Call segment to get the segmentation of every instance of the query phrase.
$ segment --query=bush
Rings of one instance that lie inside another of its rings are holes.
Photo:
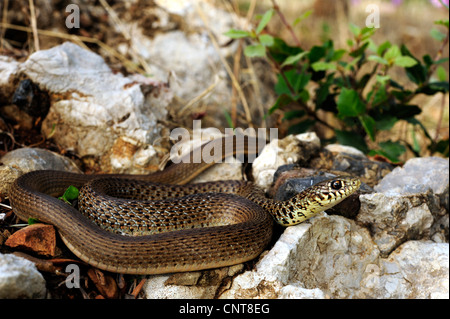
[[[318,122],[333,130],[335,134],[333,140],[345,145],[351,145],[370,155],[380,155],[396,163],[407,148],[417,156],[421,156],[421,150],[415,131],[412,129],[412,145],[405,141],[379,141],[376,136],[382,131],[389,131],[398,121],[405,121],[419,128],[426,140],[428,149],[431,153],[438,152],[448,156],[448,139],[434,142],[424,125],[416,118],[422,111],[419,106],[410,103],[413,98],[419,94],[433,95],[440,92],[445,94],[450,90],[445,69],[440,65],[449,59],[441,58],[442,50],[448,43],[449,20],[435,22],[446,28],[446,34],[436,30],[431,33],[433,37],[442,42],[441,50],[434,59],[428,54],[419,59],[413,55],[405,45],[398,46],[387,41],[377,46],[371,38],[377,29],[350,25],[352,36],[347,42],[349,49],[335,49],[332,40],[325,40],[322,45],[306,50],[299,46],[288,45],[283,39],[273,36],[264,31],[275,12],[281,14],[276,6],[263,15],[256,28],[250,31],[238,30],[229,30],[226,35],[234,39],[246,38],[252,42],[244,48],[244,54],[249,57],[265,57],[270,61],[277,73],[278,80],[275,87],[277,98],[275,103],[269,110],[269,116],[276,110],[283,110],[289,106],[290,111],[284,111],[284,119],[288,120],[297,119],[297,123],[289,127],[289,133],[298,133],[305,132]],[[410,82],[405,85],[400,84],[391,77],[390,72],[394,68],[403,68]],[[316,116],[318,109],[333,114],[333,123],[339,122],[339,128]],[[314,93],[310,94],[306,87],[314,83]],[[306,12],[297,22],[307,17],[310,12]],[[368,140],[375,146],[371,149],[368,145]],[[314,110],[307,105],[314,105]],[[405,88],[413,86],[413,90]]]

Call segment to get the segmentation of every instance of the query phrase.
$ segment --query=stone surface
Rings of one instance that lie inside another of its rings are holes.
[[[397,167],[378,184],[375,188],[376,192],[384,193],[388,195],[409,194],[415,194],[426,193],[430,188],[433,193],[438,195],[446,192],[448,195],[449,179],[449,159],[447,159],[436,157],[427,157],[425,158],[413,158],[409,160],[401,167]]]
[[[162,126],[157,122],[167,115],[166,107],[172,101],[172,94],[165,84],[136,76],[131,79],[118,74],[114,74],[101,57],[70,42],[48,49],[33,53],[20,67],[21,71],[42,88],[48,91],[52,101],[50,110],[42,125],[42,130],[46,136],[51,136],[60,146],[74,151],[81,157],[90,156],[99,157],[104,171],[127,172],[140,172],[159,161],[155,157],[156,151],[152,145],[160,136]],[[153,90],[144,90],[149,86]]]
[[[361,158],[365,158],[365,157],[364,153],[357,149],[351,146],[344,145],[338,144],[330,144],[326,146],[325,145],[325,149],[333,153],[344,153],[355,156]]]
[[[415,158],[406,162],[402,168],[397,168],[383,178],[375,188],[377,193],[360,196],[361,208],[357,220],[369,228],[384,257],[404,242],[408,240],[427,239],[433,238],[439,242],[448,242],[448,211],[449,175],[448,159],[433,157],[426,158]]]
[[[380,252],[370,240],[370,236],[366,230],[358,226],[353,222],[342,217],[321,215],[311,219],[311,224],[305,223],[287,228],[275,245],[257,264],[254,271],[248,271],[236,277],[230,289],[220,296],[223,298],[284,298],[288,295],[295,296],[308,296],[312,298],[322,298],[326,297],[341,298],[353,297],[359,287],[359,283],[367,265],[377,261]]]
[[[22,148],[9,152],[0,159],[1,166],[0,167],[0,193],[4,194],[8,194],[9,187],[14,180],[24,173],[36,170],[60,170],[80,173],[80,171],[72,161],[65,157],[47,150],[36,148]]]
[[[403,242],[414,239],[428,238],[434,219],[427,203],[427,197],[422,195],[388,196],[382,193],[360,195],[361,208],[356,220],[367,227],[371,230],[374,241],[378,246],[383,256],[386,256]]]
[[[312,154],[318,150],[320,146],[316,141],[315,134],[307,133],[306,134],[290,135],[282,139],[273,139],[264,148],[260,154],[255,160],[252,166],[252,174],[255,181],[255,184],[265,190],[269,189],[273,182],[273,176],[278,168],[283,165],[295,163],[300,161],[305,162],[310,158]]]
[[[220,298],[225,299],[260,298],[277,298],[284,286],[291,285],[285,291],[283,296],[303,293],[303,288],[296,289],[296,284],[290,284],[291,276],[290,269],[291,269],[299,240],[310,227],[310,223],[304,223],[299,225],[286,228],[284,232],[271,250],[264,254],[256,265],[254,270],[245,272],[235,277],[231,286],[227,291],[220,295]]]
[[[308,231],[298,242],[298,252],[291,271],[293,280],[302,282],[306,288],[319,288],[327,295],[333,298],[353,298],[360,288],[360,282],[363,275],[369,265],[377,262],[379,257],[379,251],[376,245],[372,242],[368,231],[351,220],[338,216],[328,216],[315,219]]]
[[[366,270],[368,271],[361,283],[362,288],[359,297],[363,298],[373,298],[432,299],[449,299],[449,247],[448,243],[436,243],[425,241],[408,241],[395,250],[387,259],[381,259],[380,266],[374,265]]]
[[[0,299],[34,298],[45,298],[46,294],[46,290],[45,281],[41,274],[37,270],[34,264],[26,259],[9,254],[0,254]]]
[[[235,53],[238,43],[222,46],[223,43],[227,43],[230,39],[223,34],[231,29],[242,29],[244,25],[243,19],[227,11],[216,7],[206,1],[182,1],[157,1],[159,8],[155,8],[152,13],[156,16],[152,27],[165,30],[150,36],[146,35],[147,30],[136,26],[136,21],[128,21],[124,26],[130,34],[130,42],[138,54],[148,63],[153,78],[164,82],[169,80],[171,88],[176,95],[175,104],[179,101],[181,112],[175,111],[180,121],[184,120],[183,116],[191,113],[193,109],[185,109],[186,104],[196,98],[212,85],[211,93],[204,95],[195,105],[195,110],[206,110],[206,115],[205,121],[210,125],[221,127],[225,125],[225,118],[217,115],[217,110],[221,110],[231,104],[232,97],[229,89],[231,82],[224,67],[221,57],[226,58]],[[218,46],[216,47],[211,40],[210,34],[216,39]],[[123,50],[129,50],[129,46],[125,46]],[[192,124],[186,122],[186,127]],[[261,94],[267,94],[262,90]]]
[[[146,282],[143,289],[146,298],[151,299],[211,299],[216,297],[224,287],[223,285],[243,269],[243,265],[239,264],[233,266],[203,271],[172,274],[157,276],[150,276]]]
[[[280,299],[323,299],[326,297],[322,290],[317,288],[313,289],[308,289],[304,288],[301,284],[292,283],[282,287],[279,292],[277,298]]]
[[[18,72],[20,63],[16,61],[10,57],[0,55],[0,102],[3,106],[7,105],[11,103],[11,98],[15,90],[15,78]]]

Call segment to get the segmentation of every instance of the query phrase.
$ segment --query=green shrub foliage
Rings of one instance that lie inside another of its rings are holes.
[[[236,39],[246,38],[248,44],[243,51],[247,57],[263,57],[269,59],[277,73],[278,80],[275,86],[277,100],[269,110],[268,116],[276,110],[284,110],[284,119],[289,120],[296,119],[295,124],[289,127],[289,133],[299,133],[307,131],[318,122],[334,130],[335,136],[332,140],[345,145],[351,145],[370,155],[380,155],[394,162],[398,162],[401,155],[409,148],[416,156],[421,156],[421,148],[417,140],[416,132],[422,132],[430,153],[440,152],[448,157],[448,139],[435,142],[417,117],[422,111],[420,107],[411,103],[412,99],[419,94],[433,95],[439,93],[447,93],[449,89],[446,70],[440,65],[449,60],[438,53],[434,59],[428,54],[420,59],[414,56],[405,45],[398,46],[387,41],[378,45],[371,39],[377,29],[350,25],[352,38],[347,41],[348,49],[336,49],[332,40],[325,40],[322,45],[314,46],[309,50],[296,46],[289,45],[282,39],[271,35],[264,30],[276,11],[272,8],[262,16],[256,28],[250,31],[238,30],[230,30],[225,34],[231,38]],[[413,142],[385,140],[380,142],[376,135],[381,131],[389,131],[399,121],[405,121],[413,125],[411,132]],[[442,47],[448,44],[448,20],[435,22],[446,29],[446,34],[436,29],[429,34],[442,43]],[[390,76],[392,68],[402,68],[406,73],[407,79],[414,85],[400,84]],[[333,125],[318,117],[317,110],[322,110],[332,114],[337,125]],[[293,23],[297,23],[308,16],[311,12],[307,12]],[[375,146],[371,150],[367,144],[370,139]]]

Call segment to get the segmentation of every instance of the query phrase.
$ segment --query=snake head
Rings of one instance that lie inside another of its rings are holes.
[[[298,194],[290,200],[280,205],[278,213],[275,213],[275,218],[278,223],[285,226],[295,225],[302,222],[318,213],[326,210],[336,205],[359,189],[361,182],[359,178],[346,176],[339,176],[332,179],[317,183],[309,188]]]
[[[316,206],[320,209],[317,212],[326,210],[334,206],[358,190],[361,184],[360,179],[356,177],[346,176],[339,176],[332,179],[317,183],[310,188],[312,201],[316,202]]]

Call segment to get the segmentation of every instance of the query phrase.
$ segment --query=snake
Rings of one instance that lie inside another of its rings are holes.
[[[84,262],[105,271],[127,274],[162,274],[202,270],[229,266],[249,261],[259,256],[269,244],[272,236],[274,220],[284,226],[295,225],[337,204],[357,190],[361,183],[358,177],[341,176],[315,184],[285,202],[267,198],[264,192],[249,181],[224,181],[187,184],[215,162],[197,162],[188,160],[167,166],[164,170],[142,175],[122,174],[87,174],[50,170],[39,170],[26,173],[17,178],[10,187],[9,197],[14,213],[23,221],[31,217],[55,226],[65,245]],[[199,147],[200,151],[211,151],[215,147],[222,152],[222,158],[239,154],[251,155],[256,151],[248,145],[254,144],[256,138],[234,138],[232,148],[224,146],[231,140],[215,139]],[[57,199],[70,185],[80,188],[77,208]],[[184,157],[193,160],[192,152]]]

